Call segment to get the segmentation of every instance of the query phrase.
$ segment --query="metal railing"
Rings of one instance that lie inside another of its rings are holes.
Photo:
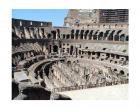
[[[55,88],[51,91],[56,92],[61,92],[65,91],[78,90],[90,88],[94,88],[101,87],[110,86],[122,84],[128,84],[129,80],[127,79],[128,80],[116,81],[110,82],[106,82],[95,84],[91,84],[83,85],[75,86],[65,87]]]

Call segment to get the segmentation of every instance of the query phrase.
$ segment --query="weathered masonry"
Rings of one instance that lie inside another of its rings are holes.
[[[13,80],[16,78],[19,84],[25,82],[33,84],[37,84],[42,87],[48,90],[56,92],[61,91],[79,89],[88,88],[89,86],[94,87],[120,84],[128,83],[129,73],[128,69],[129,61],[128,47],[129,39],[128,26],[129,28],[128,17],[128,9],[102,10],[95,9],[91,10],[79,10],[71,9],[68,14],[64,20],[64,26],[58,27],[53,26],[51,22],[32,21],[28,20],[18,19],[12,19],[12,76]],[[28,79],[22,76],[18,79],[19,75],[16,77],[18,71],[25,71],[23,75],[26,75]]]

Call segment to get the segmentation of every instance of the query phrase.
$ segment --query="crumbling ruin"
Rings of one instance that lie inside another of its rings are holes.
[[[129,61],[128,48],[129,35],[128,34],[128,10],[96,10],[69,10],[68,16],[65,18],[63,27],[58,27],[52,26],[52,22],[45,22],[33,21],[17,19],[12,19],[12,78],[18,85],[18,89],[13,87],[11,88],[15,90],[12,94],[12,99],[71,99],[62,95],[58,95],[57,92],[64,91],[85,89],[86,88],[90,88],[103,87],[112,85],[123,84],[128,84],[128,79],[129,75],[128,68]],[[45,94],[46,92],[55,94],[53,95],[49,94],[46,98],[42,98],[46,95],[41,95],[38,97],[34,96],[30,96],[32,92],[39,93],[43,90]],[[114,13],[114,16],[111,20],[110,16],[112,15],[106,13]],[[26,87],[22,91],[18,92],[22,87]],[[27,92],[27,95],[22,92]],[[24,83],[26,85],[21,85]],[[110,18],[110,20],[106,19]],[[14,93],[20,94],[18,95]],[[117,18],[114,17],[117,16]]]

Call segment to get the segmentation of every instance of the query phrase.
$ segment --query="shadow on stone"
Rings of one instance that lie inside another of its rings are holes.
[[[38,85],[34,85],[26,83],[21,83],[17,85],[17,83],[15,86],[15,83],[12,83],[14,87],[12,87],[12,99],[17,100],[70,100],[72,99],[67,96],[55,93],[53,93],[50,91],[49,91]],[[18,89],[17,87],[18,85]],[[19,89],[19,93],[18,91]]]

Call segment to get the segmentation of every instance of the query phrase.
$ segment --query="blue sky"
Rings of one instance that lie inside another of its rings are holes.
[[[68,9],[13,9],[12,12],[12,18],[22,19],[31,20],[44,21],[48,21],[53,23],[53,26],[63,26],[64,21],[64,17],[66,17],[68,12]]]

